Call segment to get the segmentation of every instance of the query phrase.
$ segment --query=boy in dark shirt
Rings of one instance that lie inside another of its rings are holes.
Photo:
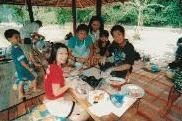
[[[108,52],[113,56],[114,60],[115,61],[111,64],[111,68],[105,70],[111,72],[110,74],[113,76],[124,78],[126,78],[127,74],[131,73],[132,69],[132,65],[134,64],[135,57],[135,53],[133,45],[126,40],[125,37],[125,31],[124,27],[123,27],[119,25],[116,25],[112,27],[111,31],[111,35],[112,35],[114,40],[110,46],[108,48]]]

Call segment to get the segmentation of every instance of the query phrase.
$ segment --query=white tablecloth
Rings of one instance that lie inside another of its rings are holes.
[[[105,115],[109,115],[110,113],[114,113],[116,116],[121,117],[131,106],[135,103],[137,99],[134,98],[124,97],[124,101],[122,106],[118,108],[112,104],[113,103],[109,100],[105,102],[99,104],[95,104],[89,107],[89,111],[93,113],[95,115],[99,117],[101,117]]]

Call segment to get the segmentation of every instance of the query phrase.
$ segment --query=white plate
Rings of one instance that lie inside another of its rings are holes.
[[[145,92],[143,89],[144,88],[139,87],[138,85],[132,84],[127,84],[123,86],[122,85],[120,93],[124,94],[129,97],[134,98],[140,98],[144,96]]]
[[[105,92],[102,90],[96,90],[89,92],[89,94],[88,99],[89,103],[93,104],[91,105],[105,102],[109,99],[109,95]]]
[[[122,84],[126,82],[126,80],[122,78],[116,77],[110,77],[106,79],[107,82],[112,83],[117,83],[118,82]]]
[[[125,79],[117,77],[110,77],[110,81],[116,81],[114,82],[118,81],[116,82],[121,82],[125,83],[127,81]]]

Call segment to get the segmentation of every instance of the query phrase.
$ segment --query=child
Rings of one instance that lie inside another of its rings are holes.
[[[172,80],[173,86],[171,88],[171,89],[168,96],[168,101],[166,106],[164,110],[164,114],[170,113],[169,112],[170,110],[175,101],[181,96],[182,92],[182,38],[179,38],[177,42],[177,45],[178,47],[175,54],[175,60],[171,63],[169,63],[170,70],[171,69],[172,69],[174,73],[174,77],[173,75],[171,82]],[[161,113],[163,113],[162,111]]]
[[[116,25],[112,27],[111,31],[111,35],[112,35],[114,40],[111,45],[110,47],[109,45],[108,51],[114,58],[114,63],[111,64],[111,67],[113,67],[107,70],[107,71],[111,72],[112,77],[113,76],[125,78],[127,79],[127,75],[132,72],[132,66],[134,63],[135,57],[135,53],[133,45],[126,40],[125,37],[125,31],[124,27],[123,27],[119,25]]]
[[[46,99],[44,102],[48,110],[53,116],[62,117],[69,117],[71,120],[74,116],[72,115],[77,112],[75,111],[78,111],[79,106],[74,104],[76,103],[70,100],[66,100],[64,96],[65,92],[69,89],[74,86],[74,82],[70,82],[65,84],[64,76],[63,75],[64,73],[62,68],[64,67],[67,62],[68,58],[68,49],[64,44],[60,43],[57,43],[53,45],[53,47],[51,55],[49,61],[50,64],[46,72],[47,72],[44,83]],[[85,120],[88,118],[88,114],[83,111],[78,115],[82,118],[80,118],[75,121],[80,121]]]
[[[12,44],[12,57],[15,64],[16,69],[18,76],[19,82],[20,80],[19,91],[19,99],[23,98],[24,96],[24,90],[23,85],[24,87],[24,81],[28,80],[33,82],[33,84],[34,92],[37,88],[36,81],[34,75],[33,77],[32,71],[33,71],[31,67],[30,69],[29,63],[24,53],[20,47],[19,44],[21,41],[20,34],[17,30],[11,29],[9,29],[5,31],[4,35],[7,40]]]
[[[44,36],[43,36],[39,34],[35,34],[32,36],[33,46],[32,50],[30,54],[30,59],[33,64],[38,71],[42,68],[45,71],[48,65],[47,59],[46,56],[47,51],[49,54],[49,48],[44,40],[45,39]]]
[[[109,39],[108,41],[109,34],[107,30],[102,30],[104,31],[101,31],[100,35],[100,39],[98,40],[99,54],[102,56],[106,55],[106,51],[110,44]]]
[[[80,24],[77,28],[76,33],[76,35],[72,37],[68,40],[68,47],[71,51],[72,55],[74,56],[76,61],[83,63],[87,62],[88,59],[93,55],[92,48],[92,39],[88,34],[89,30],[88,26],[84,24]]]

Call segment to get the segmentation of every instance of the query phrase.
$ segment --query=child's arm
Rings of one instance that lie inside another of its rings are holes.
[[[69,88],[69,86],[65,85],[64,87],[60,87],[60,85],[58,84],[52,84],[52,87],[54,96],[58,96],[62,94],[68,90]]]
[[[29,58],[32,63],[37,67],[41,67],[42,65],[36,62],[33,56],[34,55],[30,53]]]
[[[32,69],[28,66],[30,65],[26,64],[23,60],[20,62],[22,66],[31,72],[32,72]]]
[[[129,70],[131,66],[130,64],[123,64],[121,65],[120,65],[110,68],[107,70],[106,71],[110,70],[109,71],[111,72],[112,71],[118,71]]]
[[[94,54],[94,50],[93,46],[95,45],[91,44],[93,45],[89,46],[90,51],[89,56],[89,58],[93,56]]]

